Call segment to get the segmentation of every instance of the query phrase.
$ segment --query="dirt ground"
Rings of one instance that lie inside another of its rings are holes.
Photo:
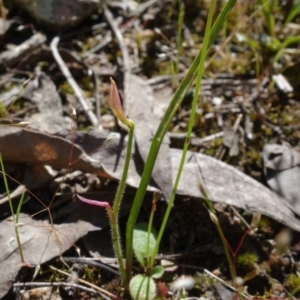
[[[99,299],[124,298],[120,276],[112,248],[108,218],[105,210],[86,205],[77,199],[76,194],[111,203],[121,178],[128,139],[127,132],[111,113],[108,103],[111,76],[116,81],[123,103],[124,111],[136,124],[135,143],[120,214],[120,226],[124,242],[127,219],[155,131],[173,96],[202,45],[210,1],[179,0],[133,1],[113,1],[79,10],[77,14],[82,16],[63,23],[45,20],[19,5],[12,6],[0,0],[0,151],[4,164],[0,176],[0,299]],[[300,1],[262,1],[238,1],[208,54],[186,164],[157,259],[157,265],[169,264],[162,278],[155,280],[158,299],[300,299],[300,153],[299,50],[300,18]],[[148,222],[154,190],[161,190],[163,199],[157,203],[153,225],[159,231],[176,174],[185,140],[195,86],[192,85],[181,103],[163,142],[138,221]],[[209,215],[199,184],[200,178],[205,183],[224,233],[237,276],[233,282],[219,234]],[[193,287],[172,290],[172,283],[184,276],[193,280]],[[15,229],[11,221],[12,210],[19,213],[18,227],[23,256],[15,238]],[[142,271],[136,262],[134,270],[136,274]],[[220,10],[226,1],[217,1]],[[53,11],[60,12],[57,6]]]

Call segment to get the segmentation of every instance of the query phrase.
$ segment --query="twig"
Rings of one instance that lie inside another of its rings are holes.
[[[74,283],[60,282],[28,282],[24,283],[14,283],[13,286],[14,288],[19,287],[47,287],[56,286],[61,287],[59,286],[67,287],[71,287],[80,289],[86,291],[90,293],[96,294],[100,294],[101,296],[105,296],[104,294],[94,289],[86,287],[82,285]]]
[[[99,51],[112,41],[113,39],[111,32],[109,32],[104,38],[102,42],[89,50],[88,51],[84,53],[82,57],[85,58],[89,56],[91,54],[95,53]],[[133,18],[133,19],[129,21],[120,29],[121,33],[123,33],[127,31],[127,29],[131,27],[132,25],[136,20],[136,18]]]
[[[214,278],[224,285],[231,289],[232,291],[237,292],[238,292],[237,289],[229,284],[224,280],[215,275],[208,270],[206,269],[204,269],[204,272],[208,275]],[[246,299],[253,299],[252,297],[244,293],[241,293],[242,296]]]
[[[32,37],[21,44],[17,46],[12,50],[8,50],[1,53],[0,56],[0,68],[1,72],[5,67],[12,67],[18,63],[23,57],[39,47],[46,41],[46,36],[40,33],[35,33]]]
[[[195,146],[199,146],[205,143],[209,142],[218,138],[224,137],[222,136],[224,135],[223,131],[210,135],[203,138],[193,137],[191,139],[191,145]]]
[[[234,124],[233,129],[234,133],[236,134],[243,116],[244,115],[240,114],[237,117],[237,118]],[[224,155],[225,155],[225,153],[226,149],[224,145],[221,146],[221,151],[220,151],[218,156],[218,160],[222,160]]]
[[[99,292],[99,293],[104,294],[112,299],[118,299],[118,297],[107,291],[97,286],[82,279],[78,278],[76,278],[77,281],[85,284],[91,287]],[[68,273],[56,268],[52,266],[49,266],[49,268],[60,273],[73,278],[76,277]]]
[[[94,92],[96,107],[96,114],[98,121],[98,127],[103,126],[100,124],[101,114],[101,106],[100,97],[98,89],[99,81],[98,77],[93,69],[88,69],[92,71],[92,77],[94,81]]]
[[[275,278],[271,277],[267,272],[260,269],[259,270],[261,275],[265,276],[266,277],[271,281],[273,281],[280,285],[288,296],[289,296],[291,300],[297,300],[297,298],[292,295],[284,286],[280,281]]]
[[[209,142],[218,138],[224,137],[222,136],[224,135],[223,131],[210,135],[203,138],[199,138],[193,134],[191,136],[190,144],[193,146],[200,146],[205,143]],[[168,132],[169,137],[171,140],[172,141],[184,141],[186,137],[186,133],[178,133]]]
[[[117,24],[114,20],[114,18],[112,14],[106,5],[104,3],[103,8],[103,9],[105,17],[116,37],[121,51],[123,64],[123,71],[124,93],[124,101],[123,105],[125,113],[128,113],[128,100],[130,96],[130,95],[129,91],[131,82],[130,81],[130,73],[131,69],[129,55],[128,50],[126,45],[121,31]]]
[[[98,78],[94,71],[92,67],[91,67],[70,51],[66,49],[62,49],[60,50],[61,54],[66,54],[76,61],[77,65],[78,64],[87,70],[88,74],[88,75],[91,79],[94,87],[94,94],[96,106],[96,113],[98,121],[99,124],[100,122],[101,115],[100,98],[98,90]]]
[[[116,37],[122,54],[122,58],[123,62],[124,73],[128,72],[129,68],[130,68],[130,64],[128,51],[123,37],[122,33],[113,17],[112,13],[110,11],[106,5],[105,3],[103,6],[104,14]]]
[[[148,2],[139,4],[138,8],[136,10],[129,14],[129,16],[133,16],[140,15],[151,6],[160,0],[149,0]]]
[[[81,105],[87,115],[93,126],[97,127],[99,123],[97,118],[87,103],[85,99],[82,91],[72,76],[67,66],[61,57],[58,50],[57,46],[60,40],[58,36],[52,40],[52,41],[50,45],[51,50],[54,58],[59,66],[63,74],[66,78],[69,84],[73,90]]]
[[[205,86],[216,86],[225,85],[228,87],[238,87],[242,85],[254,86],[256,87],[258,83],[258,80],[254,78],[250,79],[238,79],[240,78],[235,79],[235,77],[230,74],[220,74],[217,78],[205,79],[202,80],[202,85]],[[167,81],[172,79],[174,75],[160,75],[146,80],[147,84],[154,85]],[[186,72],[181,72],[183,73],[175,74],[176,75],[178,79],[182,79],[186,74]]]
[[[118,276],[120,276],[120,272],[116,270],[108,265],[100,261],[97,261],[85,258],[77,257],[64,257],[63,259],[67,262],[74,262],[78,263],[85,264],[98,267],[106,270]]]
[[[121,31],[117,25],[116,21],[114,19],[112,14],[106,5],[105,3],[103,6],[104,14],[116,37],[121,51],[123,63],[124,84],[124,96],[125,100],[124,107],[124,111],[127,112],[126,105],[126,98],[128,95],[128,86],[130,79],[129,80],[130,72],[130,63],[128,51]]]

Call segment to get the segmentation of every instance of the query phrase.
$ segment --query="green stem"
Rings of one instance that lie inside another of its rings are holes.
[[[236,284],[236,271],[229,248],[228,243],[227,245],[227,240],[221,227],[219,221],[216,224],[217,229],[220,237],[222,241],[225,254],[226,257],[229,265],[230,271],[234,287]],[[215,210],[213,209],[215,217],[217,218],[217,216]],[[210,198],[205,201],[207,202],[211,202]]]
[[[9,189],[4,166],[2,156],[0,152],[0,163],[3,176],[3,179],[6,190],[6,193],[8,197],[8,199],[11,215],[12,213],[12,219],[14,224],[15,234],[17,242],[20,255],[20,258],[22,263],[25,263],[25,261],[22,249],[22,245],[20,239],[19,232],[17,224],[19,219],[20,210],[23,202],[24,197],[24,193],[22,194],[18,207],[16,217],[15,215],[13,207]]]
[[[128,120],[129,131],[129,135],[128,140],[127,149],[124,166],[123,169],[122,177],[119,184],[115,198],[113,205],[113,212],[116,218],[118,217],[118,214],[120,206],[126,183],[129,167],[131,156],[132,148],[134,133],[134,122],[130,120]]]
[[[156,204],[159,198],[158,198],[154,195],[152,202],[152,206],[149,219],[148,228],[147,245],[146,255],[147,263],[147,268],[149,269],[153,267],[154,263],[154,262],[151,258],[150,260],[150,255],[153,256],[152,252],[151,254],[149,253],[150,237],[153,221],[154,215],[156,208]]]
[[[123,261],[123,257],[121,245],[121,241],[119,228],[117,220],[118,220],[118,216],[121,202],[123,193],[125,188],[129,167],[131,156],[132,148],[134,133],[134,125],[133,121],[129,120],[128,119],[129,133],[126,156],[121,180],[119,184],[113,205],[113,208],[107,208],[108,213],[110,220],[112,232],[113,242],[114,247],[118,261],[123,282],[124,282],[125,290],[128,290],[128,277],[125,271]]]
[[[126,267],[127,277],[130,278],[132,265],[132,246],[134,225],[135,225],[140,208],[146,192],[147,187],[149,183],[156,158],[163,139],[169,127],[171,121],[183,99],[194,79],[199,65],[201,54],[201,49],[188,70],[188,71],[174,95],[154,136],[150,149],[148,158],[146,162],[139,187],[135,196],[130,215],[128,221],[126,231]],[[237,0],[228,0],[210,32],[209,39],[209,49],[214,41],[218,33],[228,16],[231,10],[234,6]]]
[[[16,214],[15,225],[15,233],[18,246],[19,251],[20,253],[20,257],[22,262],[25,263],[25,261],[24,256],[20,239],[19,233],[18,226],[17,226],[19,222],[19,217],[21,209],[23,202],[25,194],[26,193],[22,193],[18,206]]]
[[[206,188],[202,179],[199,184],[200,189],[202,194],[203,195],[207,205],[207,208],[209,212],[211,219],[216,226],[220,237],[221,238],[225,254],[226,257],[229,265],[231,276],[234,284],[235,286],[236,272],[235,265],[233,262],[232,258],[227,241],[217,216],[216,211],[213,205],[212,201],[211,201]]]
[[[110,224],[112,232],[112,236],[113,248],[114,248],[120,270],[121,276],[124,286],[125,290],[128,290],[128,282],[123,261],[122,249],[121,245],[119,227],[118,225],[116,216],[110,206],[107,206],[106,208],[110,222]]]
[[[4,184],[6,189],[6,193],[8,197],[10,210],[14,224],[15,224],[15,217],[14,210],[12,204],[12,202],[10,196],[10,192],[8,187],[8,183],[7,180],[4,166],[2,156],[0,152],[0,159],[1,169],[2,171]]]
[[[180,58],[182,50],[182,31],[184,15],[184,2],[180,0],[178,4],[179,6],[179,10],[177,26],[176,45],[177,49],[176,60],[176,64],[175,73],[179,73]]]

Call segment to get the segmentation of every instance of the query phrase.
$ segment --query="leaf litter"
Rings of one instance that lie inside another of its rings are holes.
[[[84,132],[76,132],[74,138],[69,130],[70,126],[74,126],[72,119],[67,116],[65,99],[61,99],[60,95],[64,95],[50,77],[57,79],[57,74],[53,76],[53,71],[46,74],[35,69],[36,76],[22,92],[21,98],[29,103],[29,108],[23,112],[24,119],[30,123],[29,127],[12,126],[18,117],[9,114],[5,124],[0,125],[0,151],[6,164],[14,164],[23,168],[23,173],[19,181],[20,185],[12,181],[12,197],[20,196],[25,190],[46,190],[45,186],[49,185],[58,180],[50,192],[55,192],[57,186],[62,187],[58,194],[67,191],[66,203],[55,198],[54,203],[51,195],[46,206],[53,207],[58,223],[54,220],[54,229],[44,216],[31,218],[29,214],[22,214],[20,218],[26,220],[20,230],[26,262],[33,265],[39,265],[61,255],[82,237],[93,242],[84,244],[91,248],[89,255],[100,257],[107,245],[102,244],[98,231],[109,226],[104,212],[88,208],[74,199],[76,189],[89,194],[93,193],[102,200],[112,201],[114,191],[109,190],[115,185],[108,183],[109,191],[105,192],[106,182],[120,180],[124,159],[127,137],[125,132],[114,132],[97,128]],[[203,199],[199,185],[200,181],[204,183],[213,201],[266,215],[299,232],[300,222],[293,211],[299,214],[297,206],[286,203],[280,196],[290,199],[284,191],[278,196],[263,185],[230,165],[201,153],[189,152],[177,194],[189,198]],[[137,129],[135,139],[136,146],[132,157],[127,184],[133,188],[137,188],[152,138],[164,109],[157,109],[154,103],[158,101],[153,94],[152,88],[147,81],[129,73],[130,90],[124,99],[128,116],[135,120]],[[8,199],[1,189],[1,215],[3,220],[0,225],[2,252],[0,271],[5,277],[0,278],[1,285],[0,296],[4,296],[8,292],[16,278],[20,268],[16,242],[6,244],[14,234],[12,224],[7,222],[8,213],[6,203]],[[148,191],[161,190],[167,200],[172,187],[172,180],[176,177],[181,150],[172,148],[170,142],[166,136],[157,162]],[[230,156],[238,156],[241,133],[224,126],[224,145],[229,148]],[[19,66],[25,66],[27,58],[34,67],[50,50],[38,50],[34,59],[27,57]],[[125,195],[123,212],[120,214],[125,216],[129,212],[132,196]],[[33,198],[28,197],[23,209],[34,210],[33,215],[38,212],[33,203]],[[238,113],[246,111],[238,105],[228,107],[221,105],[218,109],[228,110],[239,109]],[[279,190],[269,179],[269,171],[266,171],[268,185],[277,192]],[[64,174],[67,167],[74,178]],[[70,148],[75,162],[70,164]],[[7,61],[15,66],[20,60]],[[270,168],[271,158],[264,168]],[[53,230],[57,231],[59,239],[55,237]],[[297,164],[286,167],[295,168]],[[212,117],[207,114],[207,121]],[[132,194],[135,189],[128,189]],[[212,91],[217,93],[223,89]],[[87,237],[92,234],[92,239]]]

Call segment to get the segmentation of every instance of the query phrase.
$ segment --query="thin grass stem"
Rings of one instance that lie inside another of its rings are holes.
[[[119,211],[123,193],[124,193],[129,167],[131,157],[133,140],[134,136],[134,123],[130,119],[129,126],[129,131],[127,149],[125,161],[123,169],[122,177],[120,182],[118,188],[114,202],[112,212],[114,217],[114,221],[111,225],[112,230],[113,242],[120,269],[121,274],[123,282],[124,282],[125,290],[128,290],[128,277],[125,271],[123,261],[123,257],[121,245],[121,239],[120,235],[119,226],[117,222]]]
[[[134,136],[134,124],[131,120],[129,125],[129,131],[127,149],[124,166],[123,169],[122,177],[119,184],[115,198],[113,205],[113,212],[116,218],[118,217],[118,214],[120,206],[123,193],[126,185],[126,181],[128,173],[131,156],[133,140]]]
[[[177,26],[176,43],[177,52],[176,55],[176,63],[175,74],[179,73],[180,58],[182,50],[182,32],[184,17],[184,12],[185,14],[184,7],[184,3],[183,1],[179,1],[178,6],[179,4],[179,10]]]
[[[150,256],[149,250],[150,246],[150,236],[153,223],[154,215],[156,208],[156,203],[158,200],[158,198],[154,195],[152,202],[152,205],[149,219],[148,226],[147,246],[146,252],[147,266],[148,269],[152,268],[154,264],[154,260],[152,260],[153,253],[152,252]],[[151,259],[150,257],[151,255]]]
[[[5,184],[6,193],[8,197],[8,199],[10,210],[12,217],[13,222],[14,224],[15,234],[17,242],[20,255],[20,258],[22,263],[26,263],[24,257],[22,249],[22,245],[20,239],[19,232],[17,224],[19,219],[19,216],[24,197],[24,192],[21,196],[21,198],[18,206],[16,215],[15,215],[13,207],[7,180],[5,170],[1,153],[0,154],[0,163],[3,176],[4,186]]]

